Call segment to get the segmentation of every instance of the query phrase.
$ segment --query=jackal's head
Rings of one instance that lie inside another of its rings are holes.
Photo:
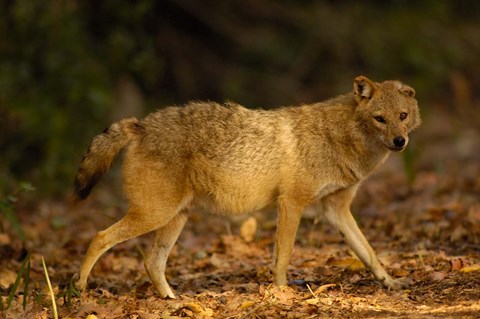
[[[353,92],[354,98],[358,104],[356,110],[356,116],[362,128],[368,136],[374,142],[379,142],[392,151],[402,151],[408,143],[408,134],[419,126],[421,122],[417,101],[414,97],[415,93],[413,88],[398,81],[387,81],[380,83],[376,83],[363,76],[358,76],[354,81],[354,88]]]

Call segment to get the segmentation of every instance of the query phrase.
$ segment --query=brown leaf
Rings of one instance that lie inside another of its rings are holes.
[[[264,252],[255,245],[248,244],[242,239],[238,236],[221,236],[222,242],[226,247],[226,252],[233,257],[238,258],[245,258],[245,256],[258,256]]]
[[[467,260],[465,258],[459,257],[458,258],[454,258],[450,260],[451,268],[451,270],[456,270],[456,271],[460,270],[468,264]]]
[[[95,300],[91,300],[91,302],[87,303],[82,303],[81,307],[78,308],[77,316],[80,317],[87,315],[87,317],[93,313],[96,313],[95,317],[90,317],[93,319],[97,317],[101,319],[106,318],[115,318],[123,312],[123,307],[119,304],[98,304]]]
[[[331,258],[327,261],[328,266],[329,265],[334,266],[355,271],[363,269],[365,269],[364,265],[359,259],[351,257],[341,259]]]
[[[253,241],[254,239],[257,228],[257,222],[256,218],[252,216],[253,217],[250,217],[245,221],[243,223],[240,230],[240,235],[244,241],[248,243]]]
[[[335,284],[325,284],[317,288],[314,292],[315,295],[320,294],[326,291],[327,291],[328,288],[334,287],[337,285]]]
[[[469,208],[467,216],[467,221],[475,225],[480,225],[480,204],[476,203],[478,204],[476,204]]]
[[[407,270],[403,269],[394,269],[393,271],[393,275],[396,277],[405,277],[409,275],[409,272]]]
[[[4,289],[8,289],[9,287],[13,285],[16,279],[17,275],[16,273],[8,269],[0,269],[0,288]]]
[[[431,273],[427,276],[432,280],[435,281],[439,281],[443,280],[446,276],[447,274],[444,272],[440,272],[436,271]]]
[[[229,267],[229,263],[225,260],[225,256],[221,255],[222,254],[213,253],[209,260],[212,265],[217,268],[227,268]]]
[[[199,304],[195,302],[190,302],[184,305],[184,306],[189,309],[193,311],[194,313],[199,315],[203,317],[212,317],[214,313],[213,310],[207,307],[203,307]]]
[[[450,236],[450,240],[453,242],[458,241],[465,237],[469,235],[469,233],[462,225],[458,225],[452,232]]]
[[[0,233],[0,246],[9,245],[11,244],[11,239],[9,235],[5,233]]]
[[[266,295],[273,297],[274,300],[281,304],[288,305],[292,305],[295,300],[299,298],[294,289],[287,286],[272,286],[266,291]]]
[[[115,272],[130,271],[136,271],[139,267],[141,268],[142,267],[141,263],[137,258],[126,256],[118,256],[113,259],[115,260],[112,266],[112,270]]]
[[[306,300],[305,299],[305,303],[306,303],[310,305],[317,305],[320,301],[320,299],[318,298],[311,298]]]

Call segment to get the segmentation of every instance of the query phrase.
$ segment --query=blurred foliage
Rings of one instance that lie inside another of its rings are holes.
[[[29,179],[43,191],[63,191],[73,177],[82,153],[93,136],[112,121],[117,105],[118,82],[123,78],[130,79],[142,94],[148,110],[172,103],[181,104],[191,99],[232,100],[251,106],[271,106],[315,101],[350,90],[353,77],[361,73],[376,79],[399,78],[414,86],[421,101],[426,102],[443,99],[455,90],[473,95],[478,94],[470,88],[480,85],[480,2],[472,0],[382,1],[273,1],[259,0],[206,1],[190,0],[140,1],[14,0],[0,2],[0,190],[8,188],[16,179]],[[451,83],[467,83],[467,90]]]
[[[108,74],[98,57],[94,56],[93,46],[78,11],[70,9],[63,3],[52,1],[3,1],[0,6],[0,90],[1,94],[0,103],[2,122],[0,145],[2,149],[1,169],[5,174],[4,181],[17,176],[33,179],[43,179],[41,185],[47,188],[60,186],[60,181],[72,172],[73,155],[78,152],[79,143],[84,142],[84,134],[92,134],[97,128],[89,123],[100,121],[108,115],[109,99]]]
[[[25,240],[25,234],[17,217],[16,208],[15,204],[17,203],[19,195],[23,194],[22,193],[34,191],[35,189],[30,183],[26,182],[21,182],[18,187],[15,191],[9,194],[4,197],[0,197],[0,216],[3,216],[4,218],[16,232],[18,237],[22,240]],[[0,231],[3,232],[4,230],[0,222]]]

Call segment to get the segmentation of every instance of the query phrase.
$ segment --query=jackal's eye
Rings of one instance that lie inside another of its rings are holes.
[[[406,112],[402,112],[401,114],[400,112],[400,120],[405,120],[407,118],[408,114]]]
[[[383,118],[385,117],[379,116],[375,116],[374,118],[377,122],[382,123],[386,123],[385,119]]]

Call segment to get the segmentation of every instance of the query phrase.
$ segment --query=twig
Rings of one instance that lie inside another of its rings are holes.
[[[317,299],[318,298],[314,292],[312,290],[309,284],[306,285],[308,289],[315,299]]]
[[[54,295],[50,280],[45,262],[43,256],[42,257],[42,263],[46,279],[50,294],[52,301],[52,307],[53,315],[55,319],[58,319],[57,307],[56,306],[55,295]]]

